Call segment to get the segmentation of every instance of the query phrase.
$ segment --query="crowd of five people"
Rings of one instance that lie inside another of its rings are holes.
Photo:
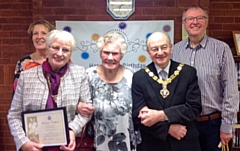
[[[188,39],[172,44],[168,34],[161,32],[154,32],[146,39],[147,52],[152,62],[138,71],[134,71],[131,67],[123,66],[120,62],[128,50],[127,42],[121,34],[116,32],[108,32],[96,41],[96,46],[99,51],[101,61],[100,65],[86,69],[71,62],[71,55],[76,46],[76,42],[72,34],[66,31],[58,30],[47,21],[41,20],[30,24],[28,32],[36,51],[19,60],[16,67],[14,78],[14,87],[12,103],[7,116],[10,130],[15,142],[17,150],[27,151],[31,150],[40,151],[56,151],[60,150],[71,151],[75,149],[76,143],[75,137],[80,136],[82,129],[88,122],[92,122],[94,126],[94,150],[99,151],[205,151],[221,151],[217,144],[227,145],[232,138],[232,129],[239,107],[239,98],[236,67],[229,47],[225,42],[206,36],[209,17],[206,10],[199,6],[194,5],[183,11],[182,23],[188,34]],[[55,147],[46,147],[27,136],[23,128],[21,113],[27,111],[35,111],[59,108],[66,107],[69,139],[68,144]]]

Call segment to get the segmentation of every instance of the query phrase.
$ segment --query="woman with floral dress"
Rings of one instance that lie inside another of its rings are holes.
[[[47,33],[56,28],[55,27],[55,26],[49,23],[48,21],[44,20],[40,20],[30,24],[30,25],[28,29],[28,33],[32,41],[35,50],[36,51],[18,60],[15,70],[14,77],[14,92],[15,90],[17,85],[17,81],[20,75],[21,71],[37,66],[42,64],[46,59],[46,37]]]
[[[102,61],[101,65],[89,68],[87,70],[90,85],[91,95],[93,102],[93,107],[87,104],[83,103],[79,103],[78,110],[81,115],[88,117],[93,111],[93,116],[92,120],[94,124],[95,143],[95,147],[97,151],[129,151],[136,150],[136,136],[134,132],[133,124],[132,119],[132,101],[131,90],[132,76],[134,72],[130,67],[126,67],[120,64],[120,62],[127,50],[127,45],[125,40],[122,35],[112,32],[108,33],[99,39],[96,43],[98,48],[100,52],[100,57]]]

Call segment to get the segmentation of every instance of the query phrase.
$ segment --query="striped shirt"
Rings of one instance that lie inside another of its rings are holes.
[[[237,78],[237,73],[234,62],[230,47],[225,43],[216,39],[209,37],[205,35],[205,36],[201,42],[197,47],[193,48],[189,45],[189,40],[184,40],[174,45],[173,49],[172,58],[173,60],[187,64],[192,66],[197,69],[198,81],[201,92],[202,110],[201,115],[206,115],[218,111],[222,112],[222,122],[220,130],[226,133],[231,133],[233,124],[236,123],[236,114],[239,108],[239,96]]]

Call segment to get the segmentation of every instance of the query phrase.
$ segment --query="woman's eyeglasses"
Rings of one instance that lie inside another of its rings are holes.
[[[56,52],[59,52],[61,49],[63,53],[66,54],[72,51],[67,48],[62,48],[58,46],[49,46],[49,48],[52,48],[50,49]]]

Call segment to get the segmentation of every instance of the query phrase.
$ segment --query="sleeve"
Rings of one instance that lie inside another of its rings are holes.
[[[150,127],[147,127],[143,125],[138,117],[139,111],[145,106],[147,106],[146,99],[144,95],[144,87],[146,87],[146,85],[140,81],[145,81],[143,80],[139,80],[144,78],[138,75],[140,75],[143,73],[139,72],[138,72],[133,75],[132,86],[132,90],[133,108],[132,113],[134,125],[134,129],[136,130],[140,127],[140,131],[144,131],[144,133],[146,133],[152,136],[161,140],[165,140],[167,139],[169,124],[168,122],[160,122]]]
[[[93,104],[93,103],[91,99],[90,93],[89,82],[87,74],[84,68],[82,75],[83,73],[83,77],[81,83],[81,92],[80,101],[85,102],[92,104]]]
[[[187,81],[186,87],[182,88],[186,90],[178,92],[183,93],[183,96],[180,97],[180,94],[176,94],[174,95],[179,97],[173,97],[175,98],[171,101],[178,102],[182,102],[182,103],[172,106],[166,109],[164,109],[164,111],[168,118],[171,123],[178,123],[183,124],[196,120],[197,118],[200,114],[202,110],[201,101],[201,93],[198,84],[198,79],[196,74],[196,70],[192,68],[191,68],[188,70],[182,71],[184,76],[178,77],[182,79],[180,79],[178,85],[179,85],[183,86],[186,81]],[[181,80],[185,78],[185,80]],[[192,69],[194,70],[189,70]],[[181,99],[183,100],[178,100]]]
[[[89,82],[88,79],[85,69],[84,68],[80,70],[82,70],[81,76],[82,74],[80,85],[80,92],[79,101],[86,102],[92,104],[93,104],[93,103],[90,96]],[[90,119],[92,117],[88,118],[83,117],[78,113],[76,113],[75,117],[69,124],[69,128],[74,131],[74,132],[76,136],[79,135],[82,130],[82,129],[85,125]]]
[[[21,146],[27,142],[30,141],[26,136],[26,135],[23,129],[22,123],[22,119],[21,114],[23,110],[23,92],[24,82],[23,80],[24,74],[21,74],[20,78],[19,78],[15,93],[13,97],[11,106],[8,113],[7,117],[10,130],[11,133],[14,138],[15,143],[18,151],[19,149],[20,151]]]
[[[21,66],[20,60],[19,60],[16,65],[14,74],[13,85],[13,95],[14,95],[17,85],[18,78],[19,78],[22,67]]]
[[[231,50],[227,44],[225,44],[223,50],[224,48],[224,52],[222,57],[221,76],[221,86],[223,89],[223,94],[222,113],[222,123],[220,129],[223,132],[228,133],[232,133],[232,127],[235,122],[236,124],[237,111],[238,113],[239,107],[239,96],[237,78],[237,72],[235,67],[235,63],[232,55]]]
[[[16,88],[18,80],[19,77],[21,72],[24,70],[40,65],[39,63],[33,61],[30,55],[28,55],[24,57],[19,60],[18,61],[15,69],[14,76],[14,80],[13,89],[14,87],[13,91],[13,95],[14,95]]]

